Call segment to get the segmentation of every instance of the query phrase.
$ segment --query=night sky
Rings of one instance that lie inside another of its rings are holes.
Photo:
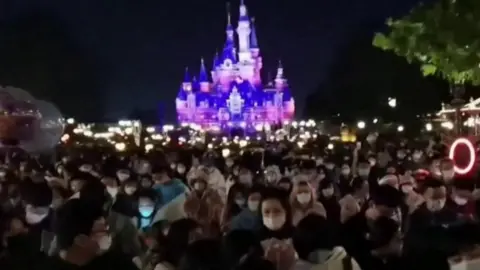
[[[12,20],[31,12],[46,11],[55,13],[66,26],[73,40],[90,54],[95,56],[97,66],[103,69],[109,95],[108,111],[110,116],[117,117],[125,115],[135,107],[155,108],[160,102],[164,104],[166,118],[174,119],[174,100],[180,85],[185,67],[189,66],[191,70],[198,71],[201,57],[211,66],[214,53],[222,48],[225,38],[226,12],[226,0],[180,0],[176,1],[158,0],[84,0],[80,1],[58,0],[10,0],[1,2],[0,11],[3,20]],[[245,0],[251,16],[256,18],[257,33],[264,64],[264,78],[268,70],[275,72],[277,61],[281,59],[300,112],[306,95],[317,87],[328,75],[329,68],[338,56],[340,48],[346,44],[358,29],[366,28],[372,31],[379,30],[387,17],[398,16],[407,12],[418,0]],[[239,0],[231,0],[232,19],[236,28]]]

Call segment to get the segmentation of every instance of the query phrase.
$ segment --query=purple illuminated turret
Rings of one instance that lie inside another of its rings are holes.
[[[250,48],[252,53],[252,57],[258,57],[259,53],[259,48],[258,41],[256,33],[255,24],[254,26],[255,18],[252,18],[251,22],[251,26],[250,43]]]
[[[184,78],[182,84],[182,90],[185,91],[192,91],[192,83],[190,77],[189,70],[188,72],[188,67],[186,67],[185,70]]]
[[[200,90],[203,92],[207,92],[211,89],[209,89],[210,84],[208,80],[208,76],[203,57],[201,60],[201,65],[200,69],[199,78]]]
[[[277,72],[275,80],[275,86],[277,90],[282,90],[286,85],[286,81],[284,77],[284,73],[283,68],[281,61],[279,61],[277,69]]]

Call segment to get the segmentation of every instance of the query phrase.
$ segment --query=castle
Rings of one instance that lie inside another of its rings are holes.
[[[179,124],[194,123],[206,128],[216,127],[221,128],[237,126],[244,128],[255,127],[259,125],[279,123],[292,120],[294,116],[294,99],[290,92],[281,62],[278,65],[275,79],[262,84],[261,73],[263,65],[254,24],[254,20],[249,17],[248,12],[243,0],[241,0],[239,11],[239,19],[236,31],[238,43],[238,48],[235,42],[235,32],[230,20],[230,13],[227,14],[226,40],[223,49],[220,54],[215,54],[212,70],[209,77],[205,63],[202,57],[198,78],[191,78],[188,69],[186,69],[185,76],[176,99],[176,108]]]

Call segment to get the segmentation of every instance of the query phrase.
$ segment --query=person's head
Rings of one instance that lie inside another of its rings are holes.
[[[197,192],[203,192],[207,189],[208,185],[208,182],[203,178],[196,178],[191,180],[191,185],[193,189]]]
[[[249,186],[252,185],[253,177],[253,173],[247,168],[241,168],[239,171],[238,180],[241,184]]]
[[[179,175],[184,175],[186,172],[186,167],[183,163],[179,163],[178,165],[177,163],[176,170]]]
[[[430,211],[435,212],[439,211],[443,209],[445,205],[447,197],[447,190],[445,185],[443,181],[435,179],[430,179],[425,181],[424,186],[423,184],[424,190],[423,195],[426,202],[426,206]]]
[[[143,190],[138,193],[138,211],[141,218],[149,218],[155,213],[157,196],[157,192],[151,189],[145,189],[147,190]]]
[[[223,255],[222,244],[220,241],[212,239],[203,239],[195,242],[188,246],[178,266],[177,270],[199,270],[203,269],[216,270],[221,270],[228,269],[226,261]]]
[[[105,185],[108,195],[112,198],[116,197],[119,191],[119,180],[113,177],[105,177],[101,180],[104,185]]]
[[[407,154],[405,150],[406,149],[398,149],[397,152],[397,159],[400,160],[404,160],[406,158]]]
[[[178,265],[180,259],[189,245],[194,242],[201,238],[202,232],[200,225],[195,221],[191,219],[181,219],[173,222],[170,226],[166,235],[166,239],[168,247],[169,247],[166,251],[166,261],[176,266]]]
[[[393,239],[393,238],[397,236],[399,231],[399,226],[397,222],[389,217],[382,216],[372,222],[368,236],[368,240],[372,243],[374,248],[380,248],[389,245]]]
[[[150,176],[146,175],[142,175],[144,176],[141,176],[140,181],[140,187],[144,189],[151,188],[153,184],[153,182]]]
[[[53,227],[57,237],[57,246],[61,251],[60,256],[65,255],[65,252],[73,246],[91,253],[93,248],[94,253],[100,254],[110,249],[112,240],[108,228],[101,205],[91,203],[83,199],[71,199],[58,209],[54,221]]]
[[[225,256],[230,266],[238,263],[242,257],[246,255],[255,253],[263,256],[263,251],[260,242],[256,236],[252,231],[246,230],[233,230],[226,235],[223,239],[223,244],[225,252]]]
[[[162,167],[160,168],[155,168],[152,174],[152,178],[156,186],[157,185],[162,185],[166,184],[170,182],[172,178],[172,170],[166,167]]]
[[[128,180],[124,183],[123,188],[123,190],[125,194],[131,196],[135,194],[137,192],[138,188],[138,183],[136,181],[132,180]]]
[[[235,184],[230,187],[227,198],[227,205],[230,207],[234,206],[237,208],[243,208],[246,204],[246,199],[247,201],[246,194],[246,189],[243,185],[239,184]]]
[[[394,215],[399,206],[403,203],[403,197],[402,193],[395,188],[391,186],[387,185],[378,186],[374,191],[372,195],[372,207],[382,216],[390,217]]]
[[[452,160],[448,159],[444,159],[440,161],[440,169],[441,177],[444,181],[448,183],[454,179],[455,173],[454,168],[454,164]]]
[[[472,198],[472,194],[474,189],[474,184],[472,180],[473,179],[456,179],[453,183],[452,194],[452,198],[454,202],[458,205],[465,205]]]
[[[293,205],[302,205],[300,206],[310,205],[314,202],[315,198],[314,197],[313,190],[307,181],[300,181],[294,185],[291,195],[291,200]]]
[[[28,224],[37,224],[43,221],[48,215],[50,211],[50,206],[52,202],[53,195],[52,191],[49,186],[45,183],[35,183],[31,182],[25,184],[22,188],[22,197],[26,205],[25,210],[25,219]]]
[[[263,225],[269,230],[274,231],[281,230],[283,227],[291,225],[291,208],[290,203],[288,199],[288,195],[285,191],[273,188],[266,191],[262,200],[260,204],[260,211],[263,223]]]
[[[355,196],[363,198],[367,198],[369,195],[369,186],[368,181],[362,178],[358,177],[354,179],[353,179],[350,184],[352,192]]]
[[[323,216],[317,215],[309,214],[300,221],[297,226],[292,238],[294,247],[297,252],[300,259],[310,261],[312,256],[312,252],[321,249],[331,249],[334,243],[329,228],[327,220]]]
[[[250,188],[247,193],[247,206],[250,211],[254,212],[258,212],[261,199],[262,199],[262,188],[259,186],[254,186]]]
[[[130,178],[131,174],[129,170],[127,169],[119,169],[121,170],[117,170],[116,175],[119,181],[122,182],[123,182]]]
[[[342,176],[347,177],[348,175],[349,177],[351,173],[351,169],[349,164],[343,164],[341,167],[341,172]]]
[[[331,198],[334,196],[335,192],[333,181],[329,179],[326,179],[319,183],[319,196],[326,198]]]
[[[85,184],[86,180],[80,177],[76,177],[71,179],[69,185],[71,192],[75,193],[80,192],[83,187]]]
[[[368,161],[361,161],[363,162],[359,162],[358,167],[358,175],[363,178],[365,178],[369,176],[370,170],[370,165]]]
[[[284,177],[280,179],[277,185],[280,189],[287,190],[285,191],[290,192],[292,189],[292,184],[291,179],[287,177]]]

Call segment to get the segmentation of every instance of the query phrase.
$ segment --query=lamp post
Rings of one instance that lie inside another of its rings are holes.
[[[452,107],[455,109],[455,120],[454,122],[455,132],[458,137],[462,132],[461,109],[462,105],[464,105],[465,101],[464,102],[463,97],[465,93],[465,88],[463,84],[452,84],[450,88],[450,92],[453,97],[452,101],[451,102]]]

